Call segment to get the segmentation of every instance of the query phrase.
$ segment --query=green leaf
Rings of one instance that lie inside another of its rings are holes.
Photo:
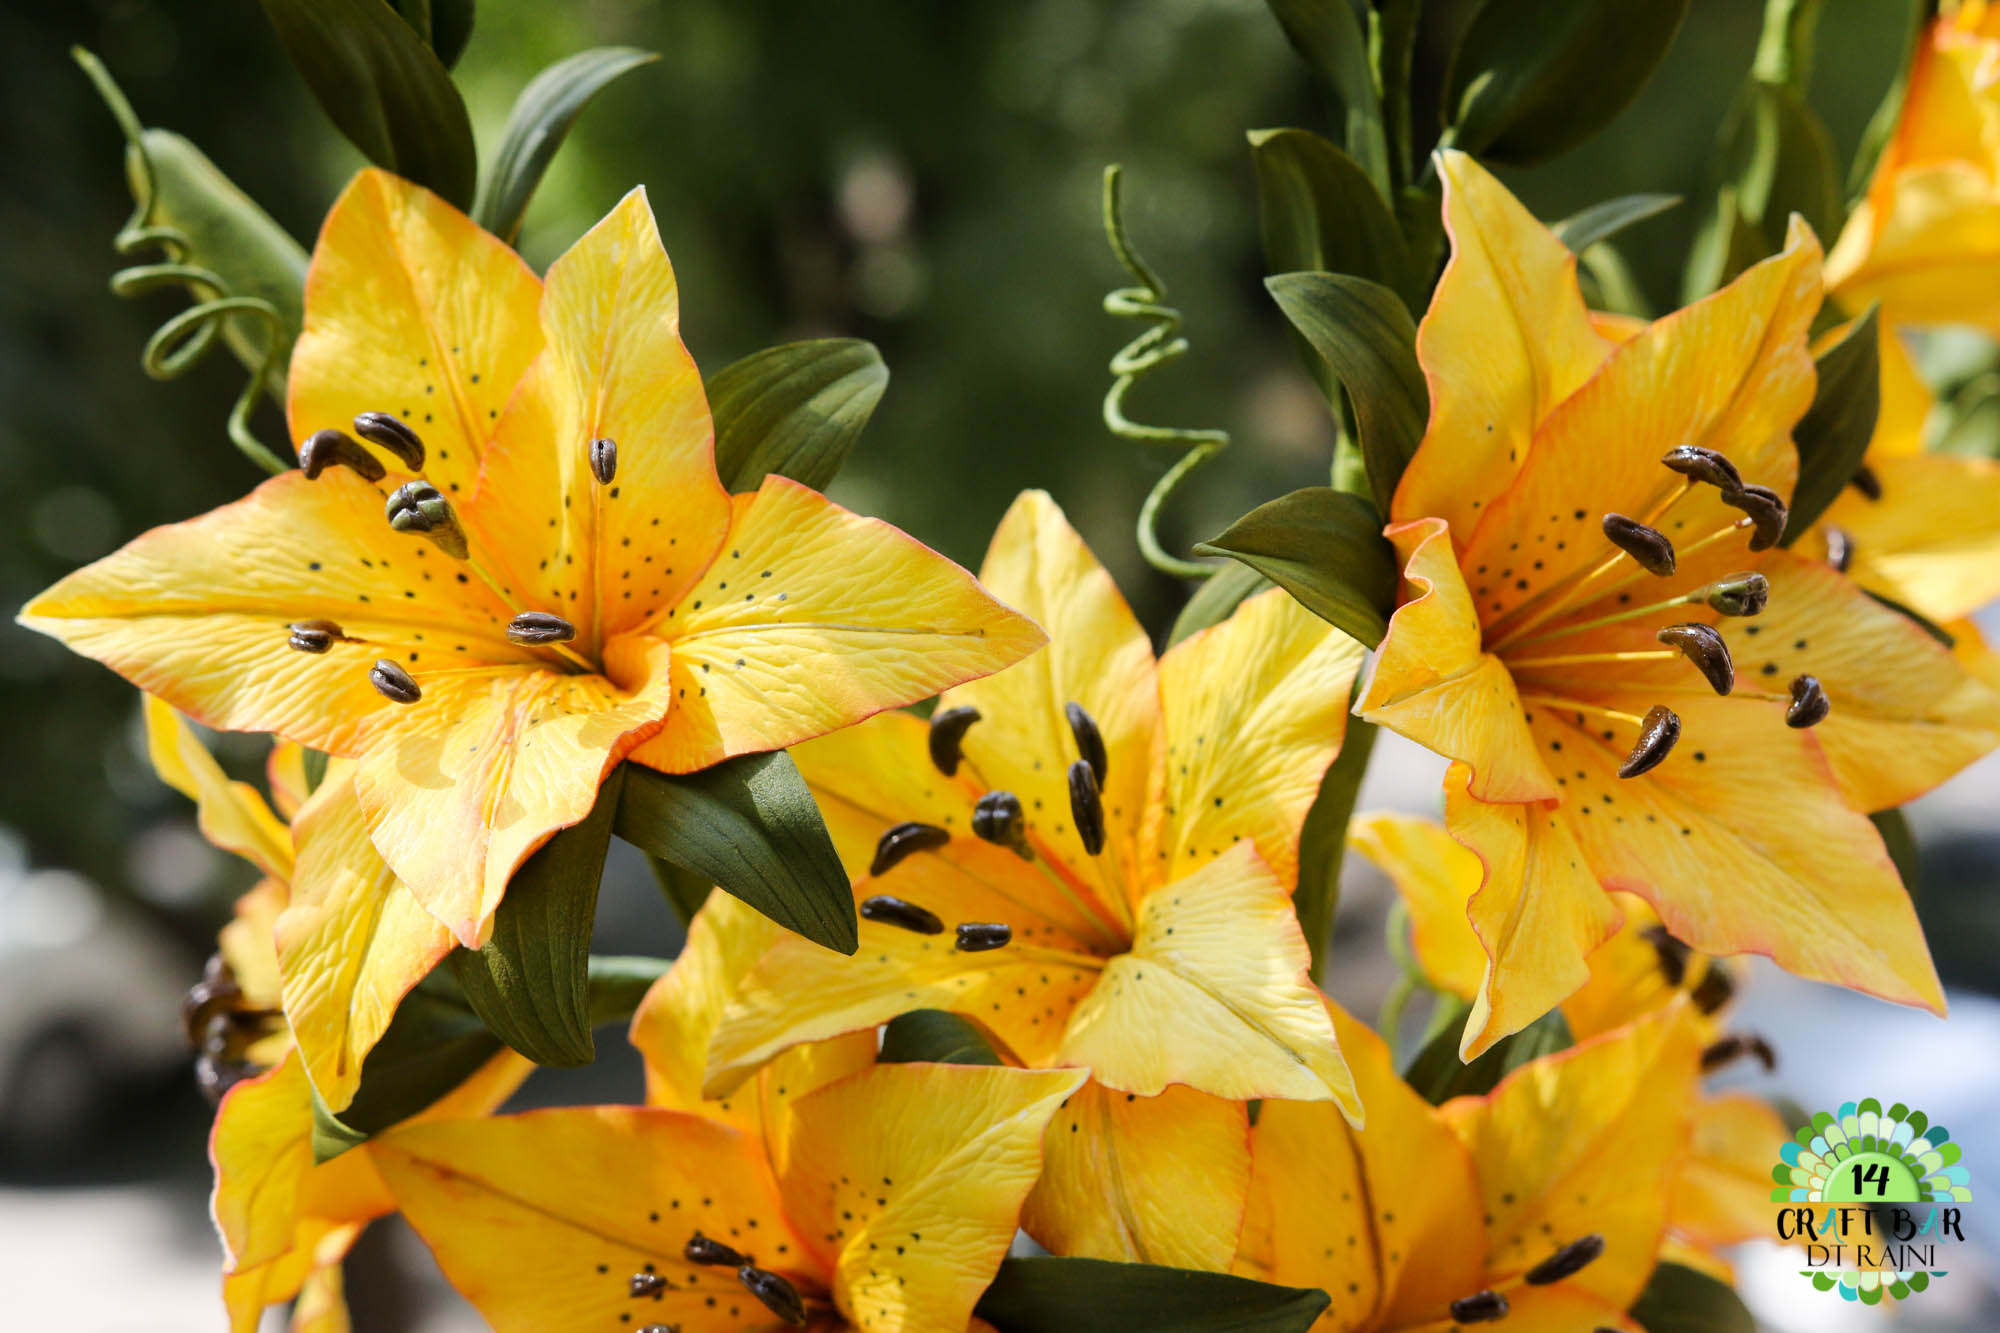
[[[290,58],[336,127],[372,162],[431,189],[462,210],[472,202],[477,167],[473,133],[465,106],[440,58],[384,0],[260,0]]]
[[[1873,812],[1869,817],[1876,828],[1906,890],[1915,895],[1920,885],[1920,871],[1919,848],[1907,817],[1902,807]]]
[[[1730,1286],[1686,1266],[1661,1262],[1629,1314],[1650,1333],[1756,1333],[1757,1322]]]
[[[1660,193],[1636,193],[1613,198],[1588,207],[1553,225],[1553,231],[1573,253],[1580,255],[1593,244],[1608,239],[1624,229],[1669,210],[1682,202],[1679,195]]]
[[[1876,308],[1872,305],[1863,315],[1851,321],[1839,339],[1816,357],[1818,381],[1813,403],[1792,432],[1800,467],[1781,544],[1790,545],[1803,535],[1840,494],[1855,475],[1875,430],[1879,406],[1879,351]]]
[[[974,1311],[1003,1333],[1073,1333],[1119,1327],[1154,1333],[1306,1333],[1330,1301],[1320,1290],[1283,1287],[1225,1274],[1085,1258],[1039,1257],[1006,1259]]]
[[[1250,566],[1285,589],[1307,609],[1371,648],[1380,644],[1399,577],[1393,549],[1381,535],[1380,519],[1364,498],[1327,487],[1313,487],[1292,492],[1246,513],[1221,535],[1195,548],[1199,554],[1228,556]]]
[[[1174,621],[1167,640],[1170,647],[1197,632],[1225,621],[1243,601],[1275,585],[1244,563],[1231,563],[1219,567],[1213,575],[1201,583]]]
[[[1428,392],[1415,352],[1415,326],[1400,299],[1390,290],[1364,278],[1328,273],[1290,273],[1266,278],[1266,285],[1291,323],[1326,361],[1353,403],[1361,450],[1378,512],[1387,514],[1397,481],[1423,437],[1429,411]]]
[[[625,73],[658,59],[656,53],[628,47],[603,47],[577,53],[542,70],[521,90],[508,119],[499,149],[481,186],[470,216],[487,230],[512,244],[518,235],[524,214],[549,165],[587,104],[600,90]]]
[[[623,779],[623,765],[604,783],[590,816],[557,834],[517,870],[496,913],[491,937],[480,950],[454,949],[447,957],[472,1010],[513,1049],[544,1066],[581,1066],[595,1058],[589,1011],[589,950],[599,886]]]
[[[1908,605],[1871,589],[1863,588],[1862,591],[1874,601],[1911,621],[1947,649],[1954,649],[1958,638],[1945,628]]]
[[[1290,43],[1342,105],[1346,149],[1386,198],[1396,182],[1366,34],[1350,0],[1268,0]]]
[[[1550,159],[1589,138],[1621,111],[1638,93],[1670,47],[1688,8],[1688,0],[1633,0],[1611,5],[1599,0],[1486,0],[1471,20],[1452,57],[1443,104],[1450,122],[1445,141],[1492,163],[1524,166]]]
[[[706,901],[714,886],[708,879],[681,869],[657,856],[647,854],[645,858],[666,901],[683,926],[688,926]]]
[[[1900,121],[1906,94],[1913,53],[1922,36],[1928,6],[1920,0],[1894,0],[1903,12],[1903,36],[1894,76],[1865,126],[1846,180],[1846,193],[1850,207],[1864,197],[1881,156],[1891,140]]]
[[[1435,1106],[1460,1095],[1481,1095],[1492,1090],[1510,1071],[1532,1060],[1568,1048],[1573,1042],[1566,1022],[1558,1009],[1518,1032],[1504,1037],[1470,1063],[1461,1062],[1459,1052],[1463,1023],[1455,1020],[1443,1023],[1433,1038],[1413,1057],[1404,1077],[1408,1084]],[[1465,1005],[1452,1001],[1462,1019]]]
[[[1351,715],[1346,719],[1344,740],[1339,754],[1323,776],[1321,786],[1302,826],[1297,887],[1294,894],[1295,912],[1311,953],[1310,974],[1316,983],[1323,977],[1327,950],[1339,897],[1339,881],[1345,853],[1348,827],[1374,744],[1377,727]]]
[[[889,372],[874,345],[860,339],[822,339],[785,344],[765,349],[726,366],[708,378],[705,385],[714,419],[716,468],[725,486],[737,493],[755,490],[769,473],[776,473],[816,489],[826,488],[848,456],[888,385]]]
[[[429,0],[431,11],[431,45],[441,62],[449,69],[455,67],[472,35],[475,13],[474,0]]]
[[[1714,177],[1717,199],[1690,253],[1684,297],[1692,301],[1728,281],[1749,265],[1782,249],[1791,213],[1801,214],[1820,236],[1836,235],[1840,218],[1838,173],[1830,138],[1821,120],[1794,87],[1752,79],[1740,92],[1720,134]]]
[[[999,1065],[1001,1060],[977,1025],[960,1016],[943,1010],[919,1009],[899,1015],[885,1026],[878,1063],[930,1062],[966,1065]]]
[[[788,754],[780,751],[732,759],[693,774],[671,775],[630,763],[616,823],[617,836],[693,875],[703,877],[784,926],[836,952],[852,955],[858,947],[858,921],[851,887],[811,793]]]
[[[1396,292],[1410,309],[1421,309],[1425,293],[1388,202],[1353,158],[1320,136],[1298,129],[1254,130],[1248,134],[1257,178],[1260,225],[1267,272],[1323,271],[1350,274],[1376,281]]]

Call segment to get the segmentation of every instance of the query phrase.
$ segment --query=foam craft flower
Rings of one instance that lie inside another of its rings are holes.
[[[1575,283],[1573,256],[1481,167],[1449,151],[1441,156],[1452,255],[1417,338],[1432,403],[1428,432],[1397,489],[1387,532],[1404,562],[1403,592],[1357,712],[1455,760],[1445,781],[1447,827],[1486,867],[1469,912],[1489,964],[1462,1040],[1467,1058],[1545,1013],[1587,980],[1586,956],[1619,926],[1611,888],[1643,897],[1675,936],[1707,954],[1764,953],[1795,973],[1942,1011],[1943,997],[1907,895],[1865,811],[1902,804],[2000,743],[2000,697],[1970,677],[1933,638],[1819,561],[1762,546],[1780,525],[1798,464],[1789,433],[1814,393],[1806,330],[1820,299],[1818,247],[1801,223],[1785,248],[1716,294],[1616,344],[1595,329]]]
[[[1044,1129],[1057,1105],[1083,1082],[1083,1072],[924,1064],[872,1065],[872,1032],[864,1052],[839,1042],[801,1053],[738,1114],[628,1107],[568,1108],[481,1120],[411,1124],[371,1142],[370,1150],[404,1214],[430,1246],[448,1277],[500,1333],[568,1328],[675,1329],[685,1333],[772,1329],[786,1323],[873,1331],[988,1329],[971,1312],[1014,1239],[1021,1202],[1040,1169]]]
[[[1857,311],[1878,301],[1888,323],[1969,323],[2000,333],[2000,9],[1981,0],[1963,0],[1932,21],[1918,42],[1897,127],[1877,163],[1865,199],[1855,208],[1827,261],[1827,283],[1844,306]]]
[[[706,396],[679,334],[677,286],[642,190],[635,190],[537,280],[513,251],[428,192],[377,170],[360,173],[328,215],[307,276],[304,327],[289,370],[289,418],[308,464],[201,518],[152,531],[38,596],[20,617],[213,727],[265,731],[357,761],[354,780],[370,836],[399,879],[467,946],[482,941],[511,873],[545,839],[588,814],[603,776],[626,755],[674,773],[792,744],[1014,662],[1043,641],[1037,628],[987,597],[964,571],[887,525],[856,516],[782,477],[733,498],[717,480]]]
[[[216,846],[251,859],[266,876],[240,899],[219,940],[222,964],[190,996],[191,1011],[203,1027],[203,1082],[223,1090],[208,1144],[216,1179],[210,1208],[225,1251],[224,1301],[235,1333],[255,1333],[267,1306],[296,1299],[290,1325],[293,1333],[347,1333],[340,1263],[368,1222],[395,1209],[365,1152],[351,1151],[319,1165],[312,1160],[313,1093],[305,1062],[279,1017],[280,963],[273,942],[290,896],[295,849],[285,826],[251,786],[230,780],[184,722],[159,700],[147,699],[149,753],[163,781],[196,801],[199,827]],[[423,1115],[457,1117],[483,1114],[499,1104],[524,1080],[532,1065],[512,1052],[502,1052]],[[289,814],[306,793],[296,749],[275,752],[272,787]]]
[[[1357,1133],[1322,1104],[1266,1101],[1252,1134],[1252,1181],[1242,1243],[1233,1271],[1262,1280],[1323,1289],[1333,1299],[1316,1327],[1346,1333],[1453,1329],[1496,1317],[1510,1333],[1586,1333],[1598,1329],[1638,1330],[1624,1313],[1650,1279],[1665,1236],[1668,1193],[1686,1153],[1698,1038],[1681,1004],[1515,1070],[1490,1093],[1432,1107],[1396,1076],[1386,1045],[1371,1030],[1329,1005],[1369,1115],[1368,1130]]]

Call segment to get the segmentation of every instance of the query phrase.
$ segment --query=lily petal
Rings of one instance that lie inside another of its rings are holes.
[[[1826,512],[1815,533],[1797,549],[1821,551],[1828,531],[1837,528],[1847,535],[1852,554],[1848,574],[1863,586],[1895,599],[1937,622],[1956,620],[2000,599],[2000,462],[1978,458],[1920,453],[1869,459],[1883,496],[1877,502],[1848,487]]]
[[[1785,1142],[1790,1134],[1782,1117],[1763,1099],[1741,1092],[1702,1097],[1694,1104],[1692,1153],[1675,1178],[1668,1223],[1674,1232],[1694,1245],[1710,1249],[1771,1237],[1775,1209],[1770,1199],[1772,1144]]]
[[[946,777],[933,766],[928,753],[928,721],[905,712],[891,710],[799,745],[789,751],[812,791],[851,881],[867,877],[883,833],[903,822],[921,822],[964,836],[980,788],[963,766],[956,777]]]
[[[685,944],[668,972],[652,985],[633,1017],[629,1040],[644,1058],[647,1078],[647,1105],[703,1113],[702,1078],[708,1047],[728,1004],[744,977],[782,930],[762,914],[727,893],[712,892],[689,926]],[[752,1128],[732,1118],[729,1123]]]
[[[1413,948],[1424,973],[1433,984],[1468,1002],[1480,991],[1489,962],[1467,917],[1467,904],[1479,888],[1485,871],[1480,859],[1433,820],[1392,813],[1362,813],[1351,820],[1347,842],[1387,875],[1409,913]]]
[[[673,709],[664,731],[634,757],[669,772],[696,771],[730,756],[785,747],[1013,664],[1046,641],[1038,627],[990,598],[966,572],[887,524],[854,515],[795,482],[773,475],[754,494],[736,497],[730,534],[706,574],[654,629],[673,643]]]
[[[149,757],[162,781],[196,802],[197,825],[205,838],[216,847],[242,856],[270,876],[285,881],[292,873],[292,841],[290,832],[271,811],[261,795],[247,783],[231,780],[185,722],[164,700],[148,695],[143,704]]]
[[[1856,310],[1879,302],[1885,318],[1897,323],[1967,323],[2000,330],[2000,200],[1988,168],[1975,161],[1953,160],[1914,166],[1879,185],[1853,214],[1829,263],[1829,284],[1844,306]]]

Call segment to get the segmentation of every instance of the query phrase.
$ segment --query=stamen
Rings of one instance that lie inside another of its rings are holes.
[[[1663,925],[1657,923],[1646,928],[1641,934],[1654,948],[1661,973],[1670,987],[1679,988],[1685,979],[1688,960],[1692,951],[1689,946],[1671,935]]]
[[[1878,476],[1867,464],[1861,464],[1851,476],[1849,484],[1859,491],[1870,501],[1879,502],[1883,496],[1883,489]]]
[[[314,433],[298,446],[298,456],[302,469],[309,480],[316,480],[328,466],[343,466],[355,471],[365,482],[379,482],[386,476],[386,467],[351,437],[338,429],[328,428]]]
[[[876,895],[865,899],[859,907],[859,914],[864,919],[927,935],[941,934],[945,926],[938,916],[921,906],[902,899],[884,895]]]
[[[956,776],[962,757],[962,740],[968,729],[982,718],[977,707],[960,706],[942,710],[931,716],[929,732],[929,751],[933,764],[947,777]]]
[[[570,621],[552,613],[533,611],[516,615],[506,627],[506,635],[512,643],[530,646],[567,642],[575,638],[577,631]]]
[[[747,1262],[745,1257],[724,1243],[706,1237],[701,1231],[697,1230],[685,1245],[683,1253],[686,1261],[699,1265],[741,1267]]]
[[[1812,727],[1825,720],[1831,712],[1831,703],[1823,687],[1815,676],[1801,674],[1790,683],[1790,703],[1786,712],[1786,724],[1793,729],[1804,729]]]
[[[393,453],[409,472],[419,471],[425,462],[426,450],[419,436],[404,421],[392,414],[384,412],[363,412],[353,419],[354,432],[360,437]]]
[[[739,1281],[768,1308],[787,1324],[802,1327],[808,1322],[803,1301],[796,1289],[788,1280],[775,1273],[746,1264],[737,1269]]]
[[[1487,1288],[1471,1296],[1452,1301],[1449,1307],[1451,1318],[1456,1322],[1464,1324],[1494,1322],[1505,1318],[1509,1312],[1509,1304],[1503,1294]]]
[[[1699,1012],[1705,1015],[1711,1015],[1723,1008],[1734,997],[1735,983],[1728,967],[1719,960],[1711,959],[1705,975],[1690,994],[1691,1000]]]
[[[1663,533],[1623,514],[1612,512],[1603,516],[1601,526],[1605,536],[1649,573],[1659,577],[1669,577],[1675,572],[1676,558],[1673,544]]]
[[[226,1059],[205,1053],[196,1058],[195,1077],[198,1089],[211,1106],[217,1106],[226,1094],[237,1084],[260,1073],[256,1066],[247,1061]]]
[[[880,837],[869,870],[870,876],[881,876],[912,854],[922,851],[933,851],[948,844],[951,836],[948,830],[938,826],[914,821],[895,824]]]
[[[1079,837],[1088,855],[1095,856],[1102,852],[1105,841],[1104,813],[1094,769],[1087,759],[1073,762],[1068,771],[1068,780],[1071,808]]]
[[[1775,1072],[1776,1053],[1765,1039],[1755,1034],[1730,1033],[1702,1050],[1700,1057],[1700,1069],[1703,1074],[1712,1073],[1747,1055],[1755,1057],[1767,1073]]]
[[[1739,472],[1725,456],[1712,449],[1691,445],[1683,445],[1669,450],[1660,461],[1671,470],[1695,481],[1713,485],[1726,492],[1740,488],[1743,484]]]
[[[1624,662],[1673,661],[1681,655],[1676,652],[1661,650],[1630,650],[1626,651],[1558,654],[1529,657],[1508,656],[1504,661],[1511,671],[1521,671],[1540,667]]]
[[[1765,486],[1747,484],[1733,490],[1725,490],[1721,496],[1725,503],[1742,510],[1751,518],[1754,530],[1748,546],[1753,551],[1761,551],[1773,547],[1782,535],[1788,516],[1788,508],[1777,492]]]
[[[1681,733],[1681,722],[1677,715],[1663,705],[1654,705],[1641,722],[1641,735],[1618,770],[1620,779],[1633,778],[1644,774],[1660,764],[1672,750]]]
[[[1655,639],[1676,649],[1698,668],[1718,695],[1728,695],[1734,687],[1735,679],[1733,661],[1725,640],[1712,626],[1699,623],[1684,623],[1665,627],[1657,632]]]
[[[1575,1275],[1601,1256],[1605,1249],[1605,1238],[1600,1234],[1592,1233],[1562,1247],[1541,1263],[1528,1270],[1523,1279],[1529,1285],[1550,1285]]]
[[[295,650],[316,654],[322,654],[328,651],[334,642],[347,640],[340,625],[330,620],[316,619],[288,624],[289,646]]]
[[[1754,572],[1742,572],[1725,577],[1698,591],[1695,597],[1723,615],[1748,617],[1760,614],[1768,602],[1769,584],[1764,575]]]
[[[1828,526],[1824,531],[1827,553],[1827,562],[1836,572],[1847,573],[1854,558],[1856,544],[1853,535],[1845,529],[1835,526]]]
[[[396,703],[413,704],[421,698],[421,691],[417,684],[399,664],[387,659],[380,659],[370,669],[369,680],[378,692]]]
[[[609,485],[616,476],[618,457],[617,445],[614,440],[607,438],[597,438],[589,442],[588,450],[589,465],[594,476],[600,484]]]
[[[1004,923],[976,923],[968,922],[957,925],[955,934],[957,950],[963,952],[982,952],[1000,948],[1011,942],[1011,927]]]
[[[1089,764],[1099,790],[1103,786],[1108,768],[1108,756],[1101,733],[1090,714],[1074,701],[1065,703],[1064,711],[1082,759]]]
[[[469,549],[467,539],[450,504],[430,482],[419,479],[404,484],[391,493],[385,507],[385,514],[393,528],[400,532],[414,532],[425,536],[453,559],[466,559]]]
[[[184,1030],[190,1047],[198,1049],[203,1043],[205,1033],[212,1019],[238,1001],[242,994],[225,960],[218,954],[211,956],[201,980],[191,987],[182,1000],[181,1015]]]
[[[630,1276],[628,1284],[630,1296],[636,1299],[653,1296],[668,1289],[670,1284],[664,1276],[650,1272],[638,1272]]]
[[[1034,859],[1025,836],[1023,807],[1018,797],[1011,792],[996,790],[982,795],[976,803],[972,818],[972,827],[975,835],[990,843],[1010,848],[1024,859]]]

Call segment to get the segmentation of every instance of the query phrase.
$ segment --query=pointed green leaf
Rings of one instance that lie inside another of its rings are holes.
[[[1724,284],[1753,263],[1782,249],[1791,214],[1797,212],[1824,238],[1837,234],[1841,214],[1838,175],[1830,137],[1819,117],[1794,88],[1753,78],[1741,90],[1720,134],[1713,178],[1717,198],[1690,254],[1683,296],[1691,301]]]
[[[1329,141],[1301,129],[1251,130],[1249,137],[1257,179],[1260,223],[1267,272],[1321,271],[1352,274],[1378,282],[1399,294],[1412,309],[1421,309],[1424,293],[1400,229],[1388,203],[1354,159]]]
[[[1168,646],[1178,643],[1192,634],[1226,620],[1244,600],[1272,586],[1271,582],[1249,566],[1237,562],[1219,567],[1213,575],[1201,583],[1174,621],[1168,637]]]
[[[1554,157],[1590,137],[1617,115],[1637,94],[1667,52],[1688,9],[1688,0],[1633,0],[1613,5],[1601,0],[1486,0],[1468,25],[1452,57],[1444,100],[1450,143],[1485,160],[1506,165],[1529,165]]]
[[[684,870],[657,856],[647,854],[646,859],[663,896],[683,927],[688,926],[707,899],[714,886],[707,878]]]
[[[500,147],[482,183],[470,216],[489,231],[512,244],[518,235],[525,212],[548,167],[582,111],[599,91],[626,72],[658,59],[658,54],[630,47],[604,47],[580,52],[545,68],[522,89],[510,113]]]
[[[1863,588],[1862,591],[1874,601],[1910,620],[1948,650],[1956,647],[1957,636],[1913,608],[1903,603],[1871,589]]]
[[[1712,1277],[1677,1263],[1661,1263],[1630,1312],[1632,1317],[1650,1333],[1756,1333],[1757,1322],[1730,1286]]]
[[[1387,288],[1362,278],[1331,273],[1290,273],[1266,278],[1266,285],[1291,323],[1326,361],[1353,404],[1362,455],[1378,512],[1387,514],[1397,481],[1423,437],[1429,411],[1428,392],[1415,352],[1415,326],[1401,300]]]
[[[1325,773],[1318,794],[1305,819],[1300,836],[1298,881],[1294,895],[1295,912],[1311,954],[1310,974],[1316,983],[1323,977],[1327,950],[1339,897],[1339,880],[1344,860],[1348,827],[1376,737],[1377,727],[1351,715],[1347,718],[1341,751]]]
[[[1085,1258],[1041,1257],[1005,1259],[975,1311],[1002,1333],[1070,1333],[1111,1328],[1126,1328],[1154,1333],[1306,1333],[1329,1303],[1328,1295],[1316,1289],[1289,1288],[1225,1274]]]
[[[1405,1081],[1435,1106],[1461,1095],[1481,1095],[1492,1090],[1509,1072],[1534,1059],[1566,1049],[1574,1043],[1562,1013],[1555,1009],[1521,1031],[1505,1036],[1468,1064],[1458,1057],[1466,1005],[1452,999],[1453,1019],[1435,1025],[1437,1034],[1413,1057],[1404,1075]]]
[[[383,0],[260,0],[290,58],[335,126],[372,162],[429,188],[462,210],[472,203],[477,166],[470,116],[443,63],[404,19]]]
[[[588,961],[588,1014],[593,1029],[627,1022],[653,985],[671,968],[672,960],[630,955],[592,955]]]
[[[1907,816],[1901,807],[1873,812],[1870,816],[1906,890],[1915,896],[1920,888],[1920,871],[1919,848]]]
[[[623,779],[623,765],[604,783],[591,814],[578,824],[557,833],[517,870],[497,911],[491,936],[480,950],[454,949],[447,957],[472,1009],[510,1046],[541,1065],[582,1066],[595,1058],[589,1011],[588,967],[598,891]]]
[[[1803,535],[1854,478],[1875,430],[1879,407],[1879,351],[1876,308],[1871,306],[1867,312],[1850,322],[1841,337],[1816,358],[1818,381],[1813,403],[1792,432],[1798,454],[1799,470],[1782,541],[1787,546]]]
[[[858,919],[849,882],[809,789],[788,754],[779,751],[733,759],[696,773],[669,776],[638,764],[626,764],[626,783],[616,822],[618,836],[739,898],[779,924],[837,952],[852,955],[858,947]]]
[[[860,339],[822,339],[785,344],[765,349],[726,366],[707,379],[706,386],[715,425],[715,457],[718,474],[730,491],[753,491],[773,472],[822,491],[848,457],[886,388],[890,374],[874,345]]]
[[[1679,195],[1660,193],[1636,193],[1613,198],[1588,207],[1553,225],[1553,231],[1573,253],[1580,255],[1593,244],[1608,239],[1628,227],[1660,214],[1678,205],[1682,201]]]
[[[877,1063],[931,1062],[970,1065],[999,1065],[1001,1060],[977,1025],[960,1016],[943,1010],[921,1009],[899,1015],[885,1026]]]
[[[1344,140],[1349,153],[1385,196],[1397,180],[1391,164],[1385,124],[1366,35],[1350,0],[1267,0],[1291,44],[1341,105],[1344,118]]]
[[[1226,532],[1196,548],[1199,554],[1228,556],[1252,567],[1283,588],[1309,610],[1371,648],[1381,643],[1397,583],[1398,568],[1391,545],[1381,536],[1381,521],[1366,499],[1328,487],[1305,488],[1262,505],[1239,518]]]
[[[1876,167],[1899,123],[1906,94],[1913,53],[1922,39],[1928,6],[1921,0],[1891,0],[1901,12],[1903,36],[1894,75],[1864,129],[1846,180],[1846,194],[1851,206],[1865,196]]]

